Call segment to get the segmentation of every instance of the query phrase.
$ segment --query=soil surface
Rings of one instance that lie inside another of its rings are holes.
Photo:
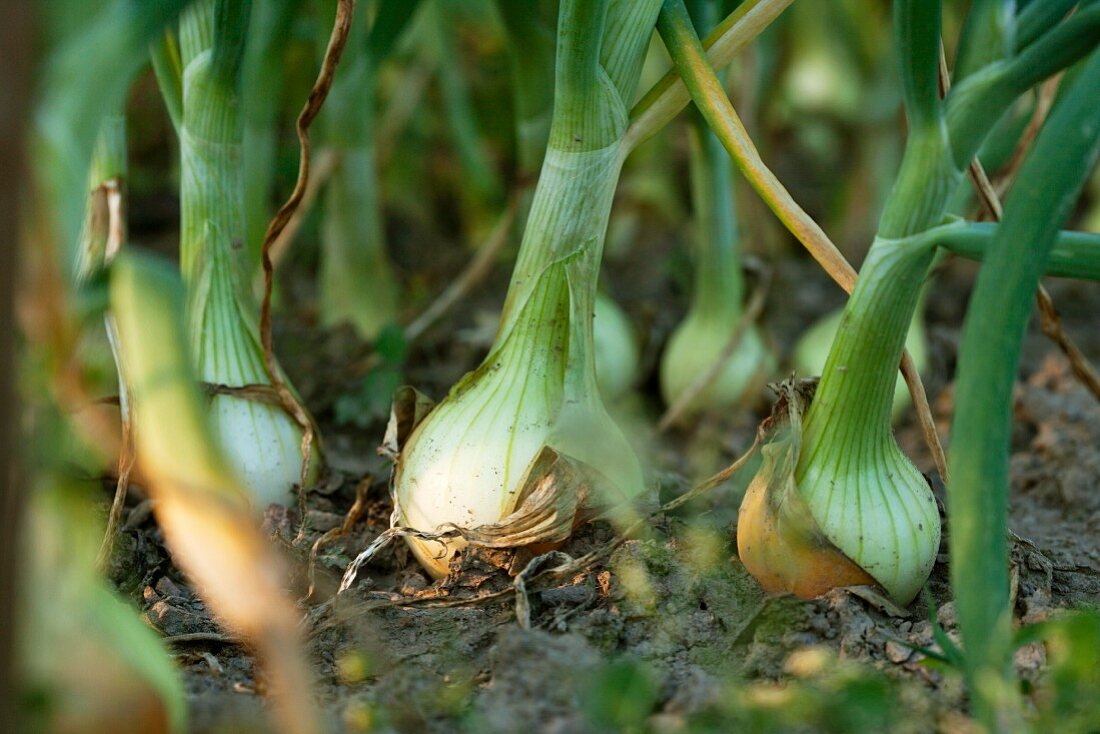
[[[280,319],[275,340],[286,367],[321,425],[331,472],[309,496],[306,542],[287,551],[302,571],[312,542],[342,522],[364,477],[369,509],[349,534],[318,549],[316,594],[306,603],[316,680],[334,731],[454,732],[722,731],[735,720],[750,729],[760,720],[795,731],[964,731],[966,703],[959,678],[916,649],[939,650],[930,616],[957,640],[944,546],[929,584],[934,612],[920,599],[900,617],[869,596],[839,590],[813,602],[765,595],[738,562],[734,541],[738,501],[754,467],[677,511],[656,517],[647,531],[618,545],[607,558],[566,578],[530,584],[530,629],[519,626],[512,578],[489,557],[470,556],[461,572],[434,584],[397,541],[364,566],[355,585],[334,601],[332,595],[347,563],[389,525],[388,464],[375,453],[385,428],[385,406],[366,399],[348,404],[372,369],[371,350],[346,332],[320,332],[307,311]],[[1060,352],[1033,328],[1027,338],[1015,408],[1011,510],[1017,617],[1023,622],[1044,619],[1066,607],[1100,607],[1100,406],[1075,379]],[[247,650],[224,636],[169,559],[145,503],[135,491],[116,552],[112,576],[121,590],[137,599],[149,621],[169,637],[185,670],[195,731],[266,731],[264,684]],[[609,263],[607,285],[641,330],[645,376],[636,395],[614,409],[653,459],[652,486],[665,502],[744,452],[771,399],[764,391],[757,407],[699,419],[662,437],[648,433],[660,412],[653,369],[660,346],[685,310],[683,288],[642,272],[639,263],[671,261],[674,243],[655,241],[647,252]],[[402,379],[436,398],[477,362],[491,334],[508,274],[503,269],[412,347]],[[960,325],[975,268],[955,261],[942,272],[927,311],[933,361],[925,379],[943,437],[947,438]],[[844,299],[812,263],[785,255],[775,274],[764,322],[782,356],[802,329]],[[1049,284],[1070,331],[1093,362],[1100,362],[1099,290],[1059,280]],[[560,550],[574,559],[617,541],[612,527],[597,523],[583,527]],[[934,469],[910,414],[897,426],[898,441],[923,471]],[[266,518],[269,532],[293,539],[301,519],[293,510],[271,507]],[[1016,655],[1023,676],[1041,676],[1045,650],[1032,644]],[[456,247],[452,257],[439,257],[426,281],[450,278],[467,256]],[[284,292],[291,304],[309,296],[307,284],[289,283]],[[397,261],[414,260],[398,237]]]

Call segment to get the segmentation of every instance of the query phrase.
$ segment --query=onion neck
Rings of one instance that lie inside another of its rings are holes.
[[[857,286],[846,308],[816,393],[805,419],[804,443],[797,478],[801,480],[809,466],[824,461],[846,462],[855,456],[878,455],[886,442],[892,441],[891,412],[898,367],[912,315],[917,304],[925,274],[932,259],[932,249],[907,242],[878,239],[873,245],[861,270]]]
[[[907,333],[935,250],[933,246],[905,239],[941,222],[950,196],[963,175],[952,164],[944,126],[930,132],[916,131],[908,143],[896,183],[879,225],[879,234],[868,253],[846,307],[815,396],[805,418],[804,444],[796,477],[800,482],[812,465],[821,466],[820,462],[850,462],[856,456],[879,456],[885,445],[893,441],[890,419],[894,387]]]
[[[636,88],[645,51],[660,4],[654,0],[601,0],[597,2],[566,0],[561,4],[557,42],[554,107],[548,146],[530,210],[494,348],[508,338],[525,303],[549,266],[558,262],[564,265],[570,297],[570,322],[565,401],[572,404],[600,402],[595,378],[594,343],[592,320],[601,257],[610,212],[624,156],[623,137],[629,121],[629,102]]]
[[[180,249],[181,271],[190,288],[199,277],[205,261],[213,256],[211,250],[217,249],[234,262],[243,259],[244,250],[243,193],[243,169],[241,165],[242,128],[239,113],[239,94],[234,81],[219,74],[213,63],[213,53],[208,49],[197,54],[184,70],[184,118],[180,132],[181,154],[181,234]]]

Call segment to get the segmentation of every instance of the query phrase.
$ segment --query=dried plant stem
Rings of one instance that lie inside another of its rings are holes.
[[[335,151],[323,150],[318,154],[299,206],[293,214],[283,230],[270,246],[270,255],[273,269],[278,266],[285,258],[307,216],[311,212],[321,190],[340,161],[340,157]],[[266,277],[261,273],[257,275],[256,288],[262,294],[266,286]]]
[[[121,426],[119,445],[118,474],[116,482],[116,489],[108,516],[106,529],[97,555],[96,566],[102,570],[106,570],[110,560],[125,504],[131,476],[136,463],[136,453],[133,435],[133,410],[121,369],[119,375],[120,394],[119,399]],[[117,328],[112,317],[108,315],[105,320],[108,337],[115,357],[116,364],[120,364],[118,357],[118,341]]]
[[[1041,321],[1041,328],[1044,334],[1053,341],[1063,352],[1069,361],[1073,372],[1096,399],[1100,400],[1100,377],[1085,355],[1063,329],[1061,318],[1050,295],[1044,286],[1040,285],[1036,295]]]
[[[348,534],[357,522],[361,519],[367,508],[366,503],[367,494],[374,478],[372,475],[368,475],[359,481],[356,487],[356,499],[339,527],[333,528],[326,532],[313,543],[310,550],[307,569],[308,589],[303,601],[308,601],[313,595],[315,591],[315,576],[317,555],[322,547]]]

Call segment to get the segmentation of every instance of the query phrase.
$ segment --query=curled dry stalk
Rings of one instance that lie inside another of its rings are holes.
[[[366,501],[368,492],[374,478],[372,475],[367,475],[356,484],[356,499],[346,514],[344,519],[340,526],[328,530],[313,543],[310,550],[307,569],[308,589],[302,601],[310,600],[315,592],[315,578],[317,557],[322,547],[348,534],[354,526],[363,516],[367,508]]]
[[[285,259],[303,223],[315,204],[321,190],[340,162],[340,156],[333,150],[321,150],[314,164],[299,206],[294,212],[281,233],[276,238],[269,247],[273,270]],[[266,277],[262,272],[256,275],[256,290],[263,294],[266,287]]]
[[[302,460],[299,488],[299,503],[304,505],[304,497],[308,489],[308,479],[316,431],[312,419],[299,400],[289,388],[278,367],[273,350],[273,329],[271,307],[274,269],[271,250],[275,242],[291,221],[306,194],[310,171],[310,128],[320,111],[331,88],[338,64],[347,42],[356,0],[338,0],[333,27],[319,72],[309,96],[296,121],[296,132],[300,147],[299,170],[295,186],[290,196],[274,215],[266,231],[261,248],[264,288],[261,310],[260,331],[264,365],[272,385],[277,392],[283,407],[301,427],[303,434],[301,445]],[[297,539],[302,539],[304,529],[304,513]]]

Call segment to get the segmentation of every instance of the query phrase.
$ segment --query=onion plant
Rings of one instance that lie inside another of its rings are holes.
[[[691,193],[695,219],[695,279],[690,310],[685,319],[671,337],[661,362],[661,390],[666,403],[672,405],[722,360],[720,370],[705,388],[696,393],[685,407],[689,411],[726,408],[744,399],[754,387],[760,387],[776,364],[754,323],[744,326],[733,353],[726,355],[730,340],[736,337],[743,314],[744,279],[742,273],[731,163],[721,143],[700,115],[692,116],[690,149]],[[691,10],[696,29],[703,34],[718,22],[718,2],[705,0],[692,3]]]
[[[580,504],[612,504],[637,495],[642,489],[642,472],[636,455],[605,410],[596,385],[592,317],[603,241],[623,154],[629,107],[659,5],[655,0],[562,0],[558,27],[555,96],[550,138],[496,339],[482,365],[462,379],[412,433],[397,463],[395,478],[396,519],[404,525],[428,532],[452,524],[464,527],[516,523],[533,512],[525,502],[538,495],[524,478],[545,450],[591,470],[594,493],[586,499],[580,495],[581,484],[558,483],[552,503],[568,508],[556,513],[555,530],[528,543],[567,537]],[[415,555],[430,572],[440,576],[464,541],[409,539]]]
[[[938,89],[940,3],[895,2],[895,30],[909,131],[903,162],[879,224],[879,231],[865,261],[802,428],[801,443],[790,467],[759,474],[745,498],[745,514],[739,522],[738,545],[747,568],[774,586],[815,595],[851,576],[838,563],[822,569],[811,553],[805,567],[779,570],[768,559],[770,543],[783,542],[781,525],[769,534],[764,516],[783,517],[782,497],[804,505],[812,522],[802,522],[802,532],[839,551],[902,604],[912,599],[927,579],[939,547],[940,521],[928,483],[899,449],[890,431],[890,408],[896,368],[922,284],[936,250],[913,237],[942,222],[951,195],[989,129],[1019,94],[1089,51],[1090,25],[1072,20],[1049,31],[1024,49],[1008,48],[1008,58],[988,57],[972,71],[941,101]],[[964,34],[961,49],[971,48],[975,41]],[[838,578],[830,577],[830,568],[838,569]]]
[[[290,732],[321,731],[311,694],[311,676],[298,639],[298,615],[280,587],[285,573],[279,556],[255,523],[250,506],[255,491],[241,480],[236,464],[226,452],[224,436],[215,438],[197,381],[190,350],[188,328],[184,327],[185,295],[179,276],[164,264],[139,253],[125,253],[114,262],[110,275],[110,306],[118,325],[121,371],[132,391],[139,462],[151,495],[156,499],[155,514],[177,564],[199,584],[204,598],[222,623],[253,645],[264,664],[279,711],[279,730]],[[190,12],[203,10],[194,5]]]
[[[556,39],[553,22],[558,3],[545,0],[498,0],[497,7],[506,27],[512,73],[514,118],[518,180],[525,186],[536,179],[549,141],[554,94],[554,58]],[[597,383],[604,399],[611,400],[623,395],[632,388],[638,376],[639,363],[638,347],[631,322],[620,306],[604,290],[596,294],[593,326]],[[520,203],[519,223],[525,222],[531,200],[525,192]]]
[[[960,47],[975,48],[946,98],[939,95],[940,4],[898,0],[894,6],[895,34],[909,134],[900,170],[840,325],[817,390],[803,417],[798,393],[790,394],[785,427],[777,442],[765,450],[765,464],[747,491],[738,524],[738,545],[743,563],[768,588],[812,595],[862,579],[876,583],[899,603],[908,603],[925,583],[939,548],[940,519],[930,487],[895,442],[889,425],[895,374],[923,281],[936,252],[922,233],[943,223],[949,199],[987,133],[1017,97],[1036,83],[1081,58],[1095,46],[1098,16],[1093,5],[1047,28],[1023,44],[1007,33],[997,46],[984,31],[988,4],[977,4],[972,11],[980,20],[969,24]],[[680,72],[708,121],[725,134],[731,129],[724,109],[707,94],[713,77],[680,0],[667,0],[659,27]]]
[[[192,5],[181,19],[179,33],[182,66],[181,183],[181,220],[180,265],[188,290],[188,327],[200,378],[207,383],[235,388],[269,384],[258,333],[258,309],[251,294],[244,222],[244,190],[242,173],[241,68],[250,3],[202,0]],[[280,406],[236,395],[218,394],[211,399],[210,412],[218,437],[261,509],[272,502],[287,503],[300,474],[302,430]]]

